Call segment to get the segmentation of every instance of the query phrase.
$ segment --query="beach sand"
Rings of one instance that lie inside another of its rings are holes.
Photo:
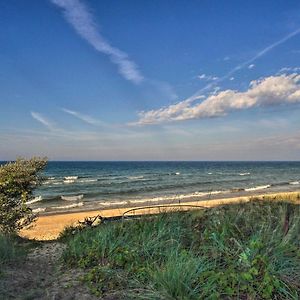
[[[20,235],[29,239],[44,240],[55,240],[66,226],[78,225],[78,221],[82,221],[87,217],[93,217],[99,215],[106,218],[113,217],[119,217],[132,208],[137,208],[135,207],[129,207],[125,208],[119,208],[100,210],[83,211],[39,216],[36,222],[28,228],[21,230]],[[127,213],[125,216],[147,214],[156,214],[162,212],[167,212],[177,210],[197,209],[199,206],[208,208],[228,204],[247,202],[254,198],[264,200],[267,196],[267,199],[274,199],[275,201],[282,196],[289,199],[295,199],[299,192],[290,192],[288,193],[264,194],[263,195],[238,197],[232,198],[226,198],[210,200],[205,200],[189,202],[181,202],[180,206],[171,204],[167,204],[163,206],[155,206],[152,208],[147,207]],[[299,200],[296,200],[296,202],[300,204]]]

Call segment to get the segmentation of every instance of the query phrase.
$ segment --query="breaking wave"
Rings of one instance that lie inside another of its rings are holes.
[[[246,188],[245,191],[254,191],[259,190],[266,189],[271,187],[271,185],[267,184],[269,185],[255,186],[257,187]]]
[[[26,205],[29,205],[34,203],[39,202],[43,200],[42,196],[39,196],[35,197],[35,198],[31,200],[26,202]]]
[[[69,196],[63,196],[62,194],[61,198],[62,200],[69,201],[74,201],[81,200],[84,196],[82,193],[81,195]]]
[[[80,207],[84,206],[84,203],[82,202],[78,202],[80,203],[69,204],[71,205],[60,206],[56,206],[50,207],[51,210],[69,209],[70,208]],[[45,209],[48,210],[49,208]]]

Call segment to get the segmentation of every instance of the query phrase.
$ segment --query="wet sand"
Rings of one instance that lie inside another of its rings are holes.
[[[126,212],[136,207],[128,207],[126,208],[119,208],[99,210],[94,210],[77,212],[63,213],[49,215],[45,215],[38,217],[37,221],[29,228],[21,230],[20,235],[29,239],[44,240],[55,240],[66,226],[78,225],[78,221],[82,221],[87,217],[93,217],[99,215],[106,218],[115,217],[121,217]],[[198,209],[199,206],[207,208],[228,204],[247,202],[254,198],[264,200],[264,198],[277,200],[281,197],[295,199],[300,192],[289,192],[287,193],[265,194],[263,195],[238,197],[196,201],[190,202],[181,202],[180,205],[168,204],[163,205],[163,207],[159,205],[153,206],[153,208],[146,207],[126,213],[125,216],[147,214],[156,214],[162,212],[167,212],[177,210],[183,210]],[[299,198],[298,200],[293,200],[300,204]]]

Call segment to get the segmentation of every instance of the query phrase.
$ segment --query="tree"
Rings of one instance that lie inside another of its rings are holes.
[[[26,205],[26,202],[33,198],[32,194],[34,189],[39,185],[40,185],[43,179],[40,173],[45,167],[47,163],[47,158],[33,158],[28,160],[20,158],[14,162],[10,162],[0,166],[0,232],[7,233],[14,233],[30,223],[35,219],[35,215],[33,213],[31,208]]]

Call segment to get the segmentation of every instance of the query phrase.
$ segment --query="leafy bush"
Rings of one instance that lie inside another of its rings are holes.
[[[17,159],[17,161],[8,163],[0,166],[0,232],[8,233],[12,233],[17,231],[35,219],[31,209],[26,204],[32,197],[33,190],[40,184],[42,179],[39,175],[39,172],[45,168],[47,162],[46,159],[40,158],[33,158],[29,160],[21,159]]]

